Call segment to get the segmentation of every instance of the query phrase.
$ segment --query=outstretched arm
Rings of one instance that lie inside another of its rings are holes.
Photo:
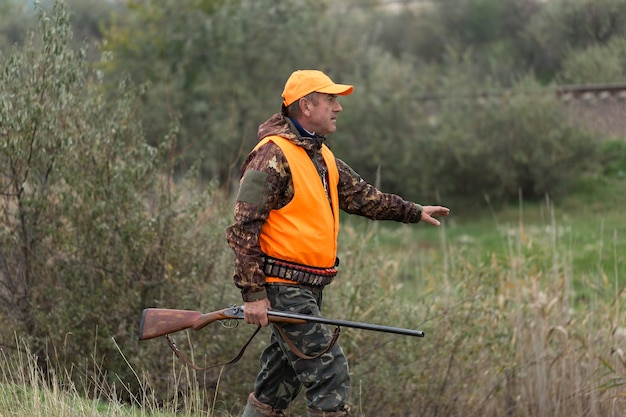
[[[440,222],[432,216],[447,216],[451,210],[441,206],[422,206],[416,203],[408,201],[397,195],[383,192],[365,181],[342,160],[336,159],[340,178],[338,187],[340,208],[347,213],[363,216],[373,220],[389,220],[407,223],[416,223],[420,221],[439,226]]]

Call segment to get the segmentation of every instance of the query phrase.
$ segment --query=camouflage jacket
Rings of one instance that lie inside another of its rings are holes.
[[[234,210],[234,223],[227,228],[226,235],[229,245],[233,249],[235,256],[234,283],[241,291],[244,302],[258,300],[266,297],[265,287],[265,276],[263,272],[264,255],[261,250],[259,240],[262,227],[271,210],[283,208],[292,199],[294,191],[288,162],[279,147],[272,142],[268,142],[250,153],[242,164],[240,187]],[[406,201],[397,195],[382,192],[366,182],[344,162],[337,157],[336,161],[339,174],[338,195],[340,209],[348,213],[363,216],[373,220],[391,220],[406,223],[416,223],[420,220],[422,207],[418,204]],[[327,169],[323,161],[320,150],[325,137],[302,137],[291,120],[279,114],[275,114],[258,128],[258,140],[274,135],[283,137],[304,148],[316,166],[321,178],[325,179]]]

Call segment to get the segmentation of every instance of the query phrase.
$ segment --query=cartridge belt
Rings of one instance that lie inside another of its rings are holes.
[[[308,266],[267,256],[265,258],[263,270],[267,277],[274,277],[284,279],[298,283],[315,286],[324,286],[330,284],[338,272],[337,266],[339,263],[338,257],[334,266],[327,268],[321,268]]]

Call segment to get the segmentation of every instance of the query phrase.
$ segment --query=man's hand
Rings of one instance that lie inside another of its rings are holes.
[[[269,323],[267,312],[270,308],[270,302],[266,297],[265,299],[254,301],[248,302],[244,302],[244,321],[249,324],[260,325],[266,327]]]
[[[422,206],[421,221],[431,224],[435,226],[439,226],[441,224],[440,221],[433,217],[434,216],[440,217],[441,216],[446,216],[450,213],[450,209],[445,207],[439,206]]]

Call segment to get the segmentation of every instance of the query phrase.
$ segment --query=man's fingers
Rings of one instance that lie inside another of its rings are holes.
[[[425,213],[423,213],[422,217],[422,221],[424,221],[435,226],[440,226],[440,221],[436,219]]]
[[[438,226],[442,223],[438,220],[431,216],[447,216],[450,211],[448,208],[440,206],[424,206],[422,209],[422,216],[421,220],[433,225]]]
[[[244,321],[249,324],[259,325],[263,326],[267,326],[269,323],[267,312],[270,307],[269,300],[265,299],[251,302],[246,302],[244,305]]]
[[[432,216],[445,216],[449,214],[450,210],[449,208],[438,206],[434,206],[436,207],[430,207],[428,214]]]
[[[422,216],[421,220],[426,222],[435,226],[440,226],[440,221],[431,216],[447,216],[450,212],[449,208],[441,206],[423,206],[422,211]]]
[[[268,325],[269,321],[267,313],[265,312],[266,313],[245,314],[244,312],[244,321],[249,324],[258,325],[260,325],[264,327]]]

